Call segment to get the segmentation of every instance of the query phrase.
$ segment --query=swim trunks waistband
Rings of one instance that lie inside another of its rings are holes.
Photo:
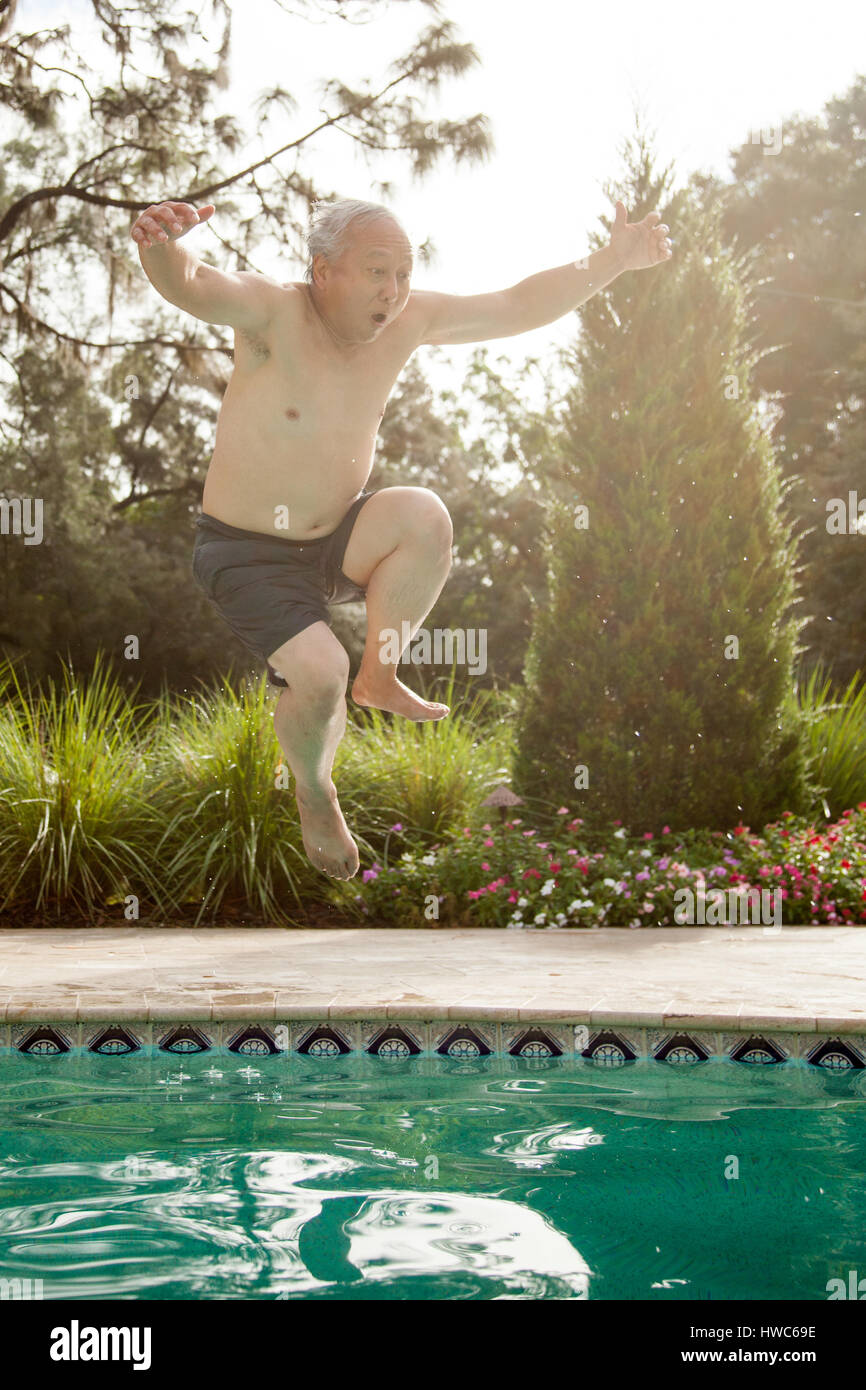
[[[276,541],[285,546],[306,547],[323,543],[332,538],[342,522],[330,533],[301,540],[268,533],[235,527],[202,511],[196,519],[196,526],[214,530],[228,537],[235,537],[240,539],[262,541]]]

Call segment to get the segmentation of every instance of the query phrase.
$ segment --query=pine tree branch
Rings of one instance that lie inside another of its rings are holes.
[[[213,195],[247,177],[289,150],[298,148],[323,130],[335,126],[364,107],[377,102],[395,87],[416,75],[424,63],[420,59],[386,85],[377,93],[361,97],[342,112],[329,116],[302,135],[288,142],[241,170],[237,171],[223,179],[189,191],[178,200],[183,202],[199,203],[209,200]],[[53,198],[69,197],[100,206],[122,208],[132,212],[140,212],[150,206],[150,201],[126,198],[115,198],[73,185],[70,180],[75,177],[74,172],[66,183],[31,191],[9,206],[0,221],[0,244],[10,236],[26,209],[38,202]]]
[[[116,348],[155,345],[172,347],[180,352],[191,346],[198,350],[217,351],[232,359],[233,350],[222,344],[203,345],[189,344],[158,336],[154,336],[131,340],[110,340],[106,342],[94,342],[64,332],[47,323],[32,312],[26,304],[7,285],[0,281],[0,294],[7,293],[21,312],[25,315],[38,327],[63,340],[78,346],[107,350]]]
[[[152,489],[144,493],[131,492],[128,496],[112,504],[111,510],[116,513],[121,512],[131,506],[157,497],[172,496],[181,496],[187,493],[197,493],[201,485],[200,480],[191,477],[176,485]]]

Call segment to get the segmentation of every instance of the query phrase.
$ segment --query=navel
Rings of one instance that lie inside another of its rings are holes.
[[[299,413],[297,409],[291,407],[285,410],[286,417],[291,420],[295,420],[299,419]]]

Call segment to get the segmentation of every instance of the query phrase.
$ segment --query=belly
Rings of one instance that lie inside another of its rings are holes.
[[[371,472],[378,416],[372,428],[369,418],[356,422],[338,418],[313,418],[312,408],[301,401],[289,402],[279,411],[228,401],[228,392],[220,415],[214,452],[204,485],[202,510],[231,525],[294,539],[306,539],[332,532],[365,484]],[[297,419],[285,412],[297,411]]]

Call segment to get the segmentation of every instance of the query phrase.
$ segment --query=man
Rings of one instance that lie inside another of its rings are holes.
[[[204,263],[177,242],[190,228],[209,219],[216,208],[169,201],[148,207],[131,228],[145,273],[162,297],[199,319],[234,328],[235,367],[223,398],[197,529],[192,574],[237,638],[268,665],[270,680],[283,687],[274,713],[276,734],[294,775],[304,846],[313,865],[330,876],[349,879],[358,871],[359,855],[340,808],[330,770],[346,724],[347,653],[331,631],[327,605],[365,596],[368,624],[365,652],[351,692],[356,703],[392,711],[414,720],[436,720],[449,713],[446,705],[422,700],[397,679],[398,656],[384,660],[385,631],[414,636],[441,591],[450,568],[452,531],[448,510],[430,489],[399,486],[366,492],[379,424],[395,380],[412,353],[422,344],[463,344],[516,335],[559,319],[629,268],[647,268],[671,257],[668,229],[656,212],[631,225],[619,201],[609,245],[585,258],[532,276],[503,291],[466,296],[409,290],[414,256],[406,233],[388,208],[352,199],[318,206],[308,239],[309,261],[305,280],[281,284],[253,272],[222,272]]]

